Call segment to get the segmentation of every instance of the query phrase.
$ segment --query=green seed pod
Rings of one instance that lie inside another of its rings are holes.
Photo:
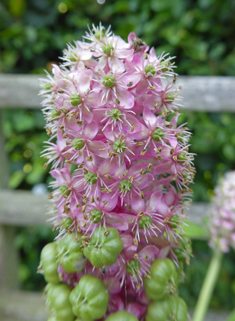
[[[186,152],[184,152],[180,153],[177,157],[179,161],[180,160],[182,162],[184,162],[188,160],[188,157]]]
[[[177,295],[175,296],[167,297],[163,300],[151,303],[148,308],[146,317],[146,321],[186,321],[188,312],[187,311],[187,306],[183,299],[177,296]]]
[[[81,103],[81,99],[80,95],[76,94],[72,94],[70,97],[70,102],[72,106],[76,106],[80,104]]]
[[[44,277],[47,283],[55,283],[55,284],[60,282],[60,280],[57,272],[59,263],[57,261],[57,246],[56,242],[51,242],[53,243],[49,243],[45,246],[44,247],[41,252],[40,263],[42,267]]]
[[[94,232],[90,241],[89,242],[88,246],[84,248],[84,255],[90,260],[92,265],[96,267],[101,268],[107,265],[111,265],[115,263],[119,254],[120,254],[123,248],[123,245],[118,232],[115,228],[110,227],[106,231],[104,227],[97,227]]]
[[[106,290],[104,283],[100,279],[88,274],[82,277],[76,287],[72,291],[69,298],[72,305],[73,313],[80,318],[85,321],[93,321],[101,318],[105,315],[107,308],[109,300],[109,294],[107,288]]]
[[[144,281],[146,293],[149,298],[153,300],[159,300],[163,299],[167,295],[176,293],[178,281],[178,277],[176,267],[172,260],[166,258],[164,259],[156,259],[152,264],[150,268],[150,273],[151,279],[146,278]]]
[[[159,142],[160,140],[164,138],[164,133],[163,129],[159,128],[156,128],[153,132],[152,136],[155,141]]]
[[[138,319],[134,315],[127,312],[123,310],[124,311],[119,311],[111,314],[104,320],[106,321],[138,321]]]
[[[75,317],[72,311],[72,307],[69,298],[71,291],[68,285],[64,283],[60,284],[48,284],[47,289],[47,305],[51,314],[51,316],[48,320],[65,321],[63,320],[70,321],[74,321]]]
[[[94,223],[98,223],[101,222],[102,218],[102,213],[101,211],[97,209],[94,209],[90,211],[90,215],[89,216],[90,220]]]
[[[53,86],[49,83],[46,83],[44,86],[45,91],[46,90],[50,90],[52,87]]]
[[[58,245],[58,258],[59,262],[67,273],[73,273],[79,271],[80,271],[84,268],[86,264],[86,260],[83,255],[83,253],[81,249],[82,247],[81,234],[77,232],[77,238],[75,232],[65,235],[59,240]],[[79,241],[75,240],[77,239],[78,237]]]
[[[104,86],[108,87],[112,87],[113,86],[115,82],[115,78],[111,75],[106,75],[105,77],[104,75],[103,81],[104,82],[102,82]]]

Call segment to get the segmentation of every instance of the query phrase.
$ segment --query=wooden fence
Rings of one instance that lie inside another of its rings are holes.
[[[30,191],[9,190],[8,185],[9,175],[8,158],[4,148],[4,140],[1,123],[1,109],[6,108],[11,108],[14,113],[14,108],[26,108],[39,109],[40,105],[41,99],[38,95],[39,87],[38,75],[20,75],[0,74],[0,186],[0,320],[5,321],[46,321],[47,314],[41,294],[19,291],[20,284],[17,278],[18,262],[18,254],[14,246],[15,230],[15,226],[24,226],[47,225],[47,217],[45,216],[47,201],[47,196],[35,196]],[[198,111],[219,112],[224,111],[235,112],[235,77],[222,77],[180,76],[177,83],[183,87],[182,92],[184,108],[194,111]],[[202,224],[202,218],[205,217],[208,211],[208,205],[204,203],[193,204],[187,212],[189,219],[197,223]],[[213,320],[217,320],[212,316]]]

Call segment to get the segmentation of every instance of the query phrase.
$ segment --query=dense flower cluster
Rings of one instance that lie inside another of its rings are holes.
[[[52,210],[54,226],[61,230],[56,241],[47,245],[42,251],[41,260],[44,276],[49,283],[48,294],[48,304],[53,315],[50,320],[60,320],[54,286],[71,292],[70,303],[73,311],[66,314],[66,320],[73,320],[77,315],[82,320],[119,320],[118,315],[123,321],[126,312],[129,320],[156,320],[150,315],[159,309],[159,304],[164,304],[172,320],[185,320],[177,316],[178,311],[186,309],[180,298],[175,295],[162,302],[163,296],[175,293],[181,260],[188,260],[188,240],[182,236],[182,227],[185,207],[191,193],[188,185],[192,182],[195,171],[192,163],[193,157],[188,151],[189,133],[184,125],[177,126],[179,114],[180,88],[175,87],[176,77],[173,60],[167,55],[156,56],[154,48],[150,48],[133,33],[129,35],[127,43],[122,39],[100,25],[88,33],[85,38],[88,42],[75,41],[74,45],[69,44],[64,53],[62,66],[53,66],[53,76],[48,75],[48,79],[42,80],[43,110],[47,120],[46,130],[50,137],[43,155],[52,166],[51,176],[56,180],[51,184],[53,191],[49,197],[55,202]],[[69,301],[64,293],[65,306]],[[155,305],[148,309],[150,303]],[[114,312],[125,310],[120,314]],[[158,286],[161,278],[162,285]]]
[[[219,182],[215,189],[215,194],[212,200],[210,219],[210,225],[209,223],[211,233],[210,244],[213,248],[221,250],[223,252],[228,252],[230,246],[235,249],[235,172],[228,172]]]

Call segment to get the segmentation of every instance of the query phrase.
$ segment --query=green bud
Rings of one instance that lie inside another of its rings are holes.
[[[121,181],[120,181],[119,185],[119,189],[123,192],[129,192],[131,189],[133,184],[126,179],[125,179]]]
[[[97,180],[97,177],[94,172],[88,172],[88,173],[84,175],[86,180],[88,184],[96,184]]]
[[[94,209],[90,211],[90,215],[89,216],[90,220],[94,223],[98,223],[101,222],[102,218],[102,213],[101,211],[97,209]]]
[[[145,73],[148,74],[149,72],[152,76],[155,75],[156,72],[154,66],[152,65],[146,65],[145,69]]]
[[[49,83],[46,83],[44,86],[45,91],[46,90],[50,90],[52,87],[53,86]]]
[[[121,119],[122,114],[120,110],[117,108],[113,108],[115,109],[111,109],[109,113],[110,116],[112,120],[116,120],[116,121]]]
[[[151,226],[152,222],[152,219],[148,216],[142,216],[140,220],[139,221],[139,226],[141,229],[145,228],[149,228],[147,227]]]
[[[65,229],[70,229],[68,228],[72,225],[73,221],[70,217],[64,217],[60,222],[61,227]]]
[[[102,48],[102,49],[104,53],[104,54],[109,55],[111,55],[112,51],[113,49],[114,51],[114,47],[110,44],[105,44]]]
[[[122,141],[120,140],[116,140],[113,145],[113,148],[115,152],[120,153],[124,152],[126,148],[126,144]]]
[[[141,266],[141,263],[140,265],[139,261],[134,260],[130,260],[127,265],[126,269],[128,273],[128,274],[132,275],[136,273],[136,272],[140,270]]]
[[[164,133],[163,129],[159,128],[156,128],[153,132],[152,136],[154,140],[158,142],[159,141],[164,138]]]
[[[70,101],[72,106],[76,106],[80,104],[81,103],[81,99],[80,95],[76,94],[72,94],[70,97]]]
[[[60,114],[60,112],[58,110],[54,109],[52,109],[51,112],[51,117],[54,118],[58,117]]]
[[[103,84],[107,87],[111,87],[113,86],[115,82],[115,78],[111,75],[106,75],[103,79]]]
[[[83,148],[84,144],[84,140],[79,138],[75,138],[72,143],[72,146],[77,150],[79,150]]]
[[[69,196],[70,192],[67,187],[63,185],[64,186],[60,186],[59,189],[59,190],[63,197],[64,195],[65,198]]]

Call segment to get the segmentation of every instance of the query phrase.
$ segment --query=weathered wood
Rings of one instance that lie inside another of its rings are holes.
[[[47,209],[49,205],[49,202],[46,195],[35,195],[28,191],[18,190],[14,191],[10,190],[0,190],[0,223],[10,225],[22,226],[39,225],[46,225],[50,224],[46,219],[51,218],[45,215]],[[202,224],[202,219],[207,215],[209,208],[207,203],[195,203],[197,204],[192,204],[188,210],[186,210],[186,215],[188,215],[190,220],[198,224]]]
[[[8,187],[9,175],[9,164],[7,154],[5,148],[5,141],[3,133],[3,128],[2,121],[3,123],[2,116],[2,112],[0,109],[0,188],[6,188]]]
[[[3,321],[45,321],[48,319],[49,314],[45,306],[45,300],[42,296],[42,293],[31,292],[21,291],[0,291],[0,320]]]
[[[0,190],[0,223],[9,225],[22,226],[48,225],[47,219],[50,218],[45,215],[49,203],[46,195],[33,195],[30,191],[18,190]]]
[[[179,76],[177,83],[183,87],[182,91],[183,103],[186,109],[197,111],[208,111],[212,112],[223,111],[228,111],[235,112],[235,108],[234,104],[235,98],[235,77],[211,76]],[[39,83],[39,78],[46,78],[45,75],[24,75],[2,74],[0,77],[0,107],[16,107],[40,108],[41,106],[42,97],[38,96],[40,88]]]
[[[19,289],[18,270],[18,264],[19,260],[18,256],[18,252],[15,247],[14,243],[15,235],[15,227],[12,226],[0,225],[0,288],[15,289]]]

